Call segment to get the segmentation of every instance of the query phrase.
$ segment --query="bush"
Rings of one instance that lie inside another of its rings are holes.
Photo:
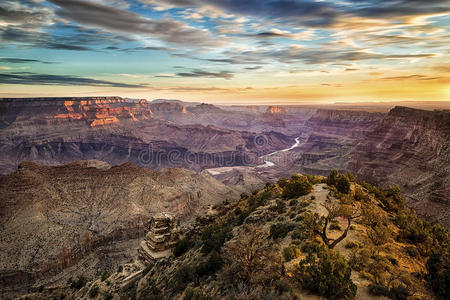
[[[91,298],[95,298],[98,294],[99,288],[97,284],[95,284],[89,291],[89,297]]]
[[[347,261],[338,252],[328,249],[325,247],[320,247],[316,258],[313,254],[309,254],[305,259],[301,260],[299,264],[297,277],[300,282],[302,287],[311,292],[325,297],[329,299],[351,298],[355,296],[357,288],[351,279],[351,269]]]
[[[291,179],[292,180],[289,180],[282,193],[282,197],[285,199],[296,198],[301,196],[306,195],[312,191],[312,185],[305,176],[293,175]]]
[[[319,250],[320,246],[320,244],[316,241],[306,241],[301,247],[301,251],[304,253],[315,253]]]
[[[419,252],[416,247],[412,246],[408,246],[410,247],[405,248],[405,252],[411,257],[414,258],[418,256],[419,256]]]
[[[297,199],[293,199],[289,202],[289,206],[296,206],[298,204],[298,200]]]
[[[223,265],[223,260],[221,256],[215,251],[213,250],[206,261],[201,263],[195,268],[195,272],[199,278],[215,274],[218,270],[220,270]]]
[[[383,296],[388,297],[389,295],[389,289],[381,285],[375,284],[371,284],[368,286],[369,292],[369,294],[375,296]]]
[[[304,229],[299,227],[300,228],[297,228],[292,231],[291,238],[294,240],[298,240],[302,241],[306,239],[308,237]]]
[[[106,300],[112,300],[113,299],[113,295],[111,293],[107,292],[106,294],[105,292],[103,299]]]
[[[284,213],[285,211],[286,213],[286,206],[285,202],[279,199],[277,199],[276,202],[275,211],[279,213],[280,214]]]
[[[106,272],[103,272],[101,277],[101,281],[105,281],[110,275],[110,273],[105,271]]]
[[[269,237],[273,239],[285,238],[289,232],[293,230],[295,228],[295,224],[289,223],[277,223],[270,226],[270,235]]]
[[[183,291],[189,283],[194,281],[195,279],[195,270],[189,265],[183,265],[177,269],[175,273],[171,284],[176,291]]]
[[[85,286],[87,282],[87,280],[84,276],[80,275],[81,276],[78,276],[77,280],[73,281],[71,281],[71,285],[70,283],[71,288],[77,289],[78,290]]]
[[[210,297],[206,295],[200,287],[196,287],[194,288],[190,287],[188,288],[187,288],[184,295],[183,300],[207,300],[211,299]]]
[[[341,175],[338,180],[337,183],[336,187],[338,191],[342,193],[347,194],[350,192],[350,182],[347,176],[345,175]]]
[[[353,249],[358,248],[360,247],[359,243],[358,243],[354,241],[350,241],[345,244],[345,248],[349,249]]]
[[[426,265],[428,273],[426,277],[432,288],[437,298],[442,299],[450,299],[450,256],[448,252],[444,250],[440,252],[432,253],[429,258]]]
[[[203,253],[209,253],[214,250],[220,252],[221,248],[227,239],[230,238],[230,234],[232,229],[231,225],[223,223],[221,224],[217,224],[211,225],[207,227],[203,230],[201,238],[203,242],[203,246],[202,249]]]
[[[173,251],[174,256],[177,257],[178,257],[185,253],[194,246],[194,242],[186,238],[178,240]]]
[[[300,256],[301,253],[299,249],[294,245],[289,245],[289,246],[284,248],[283,251],[283,256],[286,262],[290,261]]]

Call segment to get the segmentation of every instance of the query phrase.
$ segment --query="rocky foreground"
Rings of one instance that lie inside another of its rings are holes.
[[[130,263],[119,266],[116,270],[91,277],[83,276],[73,277],[65,283],[38,288],[20,299],[70,298],[74,299],[281,299],[448,299],[448,257],[449,235],[446,229],[418,218],[405,206],[398,188],[380,188],[367,184],[360,185],[352,181],[352,176],[335,172],[327,178],[321,177],[293,175],[290,179],[283,179],[249,195],[243,193],[238,201],[219,204],[206,216],[199,219],[189,227],[176,228],[172,216],[157,215],[150,219],[147,235],[137,247],[139,252]],[[179,239],[173,245],[173,237]]]
[[[197,214],[203,214],[213,205],[228,199],[237,198],[238,192],[226,186],[206,173],[200,174],[181,169],[165,169],[159,172],[126,164],[112,167],[103,162],[87,161],[56,167],[46,167],[26,162],[21,164],[16,172],[0,178],[0,229],[0,279],[1,293],[12,293],[25,290],[30,286],[64,281],[76,274],[93,274],[98,270],[111,270],[130,259],[135,252],[140,238],[145,234],[144,225],[151,216],[162,211],[172,213],[182,225],[192,221]]]

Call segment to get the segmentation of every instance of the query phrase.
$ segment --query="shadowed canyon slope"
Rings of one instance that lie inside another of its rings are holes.
[[[68,272],[80,274],[98,269],[111,269],[129,259],[136,240],[144,234],[143,228],[149,217],[158,212],[169,212],[184,222],[192,220],[195,215],[206,212],[208,207],[224,200],[236,198],[238,193],[215,179],[206,173],[197,173],[181,169],[165,169],[159,172],[126,164],[114,167],[98,161],[88,161],[57,167],[46,167],[27,162],[23,163],[16,172],[0,177],[0,225],[2,233],[0,240],[0,286],[7,287],[12,290],[19,289],[34,283],[49,280],[58,280]]]
[[[401,186],[407,196],[407,203],[417,209],[420,214],[432,216],[450,227],[450,214],[449,210],[450,194],[450,111],[426,111],[403,107],[395,107],[381,123],[365,136],[356,149],[348,169],[357,174],[363,179],[384,184],[392,182]]]

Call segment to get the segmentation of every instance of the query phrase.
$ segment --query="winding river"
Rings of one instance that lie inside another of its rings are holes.
[[[300,144],[300,137],[297,137],[294,144],[288,148],[287,148],[270,153],[260,157],[264,160],[264,164],[258,165],[254,167],[243,166],[223,167],[216,168],[206,169],[211,175],[217,175],[237,169],[247,168],[263,168],[272,167],[276,165],[275,161],[268,159],[271,157],[277,154],[289,151],[299,146]]]

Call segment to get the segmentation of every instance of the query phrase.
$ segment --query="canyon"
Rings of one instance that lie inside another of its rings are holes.
[[[1,252],[0,281],[3,292],[12,294],[33,287],[60,283],[77,274],[92,274],[97,270],[111,270],[135,256],[144,232],[144,222],[157,213],[166,212],[174,215],[182,226],[189,226],[197,216],[207,214],[213,205],[238,199],[241,193],[247,193],[295,173],[327,175],[334,169],[355,174],[362,180],[382,185],[397,184],[403,191],[408,205],[420,215],[450,227],[449,203],[450,199],[450,110],[429,111],[397,106],[386,112],[291,106],[219,106],[162,99],[154,101],[116,97],[84,97],[80,98],[60,98],[0,99],[0,178]]]

